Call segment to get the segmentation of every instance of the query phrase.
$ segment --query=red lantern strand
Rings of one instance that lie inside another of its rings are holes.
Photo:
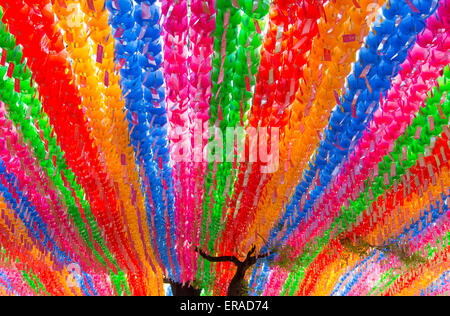
[[[100,162],[97,150],[90,135],[88,124],[79,106],[81,102],[79,93],[74,83],[70,64],[65,51],[62,34],[56,29],[56,21],[49,2],[45,0],[35,1],[9,1],[2,0],[0,4],[5,10],[3,21],[9,24],[10,32],[17,38],[17,43],[22,45],[24,54],[27,58],[27,63],[35,76],[44,109],[50,118],[60,141],[61,147],[65,153],[69,167],[76,175],[86,192],[93,214],[104,232],[107,245],[112,251],[121,268],[127,269],[127,274],[140,276],[129,278],[131,287],[134,294],[146,294],[141,280],[144,276],[141,267],[134,257],[129,244],[126,240],[118,206],[115,196],[114,188]]]

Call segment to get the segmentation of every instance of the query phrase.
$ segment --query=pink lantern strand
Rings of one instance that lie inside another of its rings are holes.
[[[417,42],[409,53],[408,58],[401,66],[402,69],[393,81],[392,87],[385,101],[380,105],[380,109],[376,113],[370,127],[363,135],[350,158],[332,186],[324,195],[320,203],[316,203],[308,222],[295,231],[288,243],[299,252],[307,241],[306,235],[316,236],[325,227],[329,227],[334,217],[338,212],[340,207],[349,196],[352,191],[357,189],[344,186],[350,171],[358,165],[362,166],[358,175],[354,175],[356,183],[366,178],[373,167],[388,151],[399,135],[404,132],[427,96],[426,93],[431,87],[450,58],[446,52],[450,45],[449,29],[444,26],[445,21],[441,21],[432,16],[427,21],[427,28],[417,36]],[[376,135],[384,135],[384,146],[379,146],[369,157],[367,150]],[[390,120],[398,118],[399,122],[395,124],[395,130],[392,125],[386,126],[385,121],[378,119],[387,116],[386,112],[391,115]],[[416,83],[428,83],[420,92],[414,89]],[[273,282],[280,276],[274,271],[270,277],[269,282]],[[392,104],[398,100],[402,100],[398,107],[393,109]],[[416,92],[416,98],[408,98],[410,91]],[[339,190],[344,190],[339,200],[336,195]],[[329,216],[324,216],[323,212],[324,208],[328,208]],[[280,277],[284,278],[283,271],[275,271],[281,273]],[[411,70],[416,67],[415,71]]]
[[[177,243],[176,246],[178,262],[182,268],[181,282],[187,281],[186,273],[187,269],[186,264],[187,250],[181,242],[185,240],[186,230],[185,223],[189,214],[187,183],[190,176],[188,166],[186,161],[181,161],[184,156],[190,156],[190,146],[186,146],[186,136],[189,132],[189,93],[187,60],[188,58],[187,43],[189,35],[188,24],[188,6],[186,0],[181,0],[175,3],[171,1],[162,1],[161,9],[164,20],[162,30],[164,41],[164,72],[166,95],[166,104],[169,123],[169,129],[170,151],[173,164],[172,176],[175,189],[175,215]]]
[[[191,147],[194,148],[193,154],[194,160],[190,165],[189,197],[190,217],[187,223],[186,231],[191,235],[194,246],[200,244],[200,226],[202,215],[202,203],[205,194],[204,189],[204,180],[208,163],[203,161],[203,151],[208,140],[210,103],[212,95],[212,83],[210,74],[212,70],[212,61],[214,41],[214,37],[212,33],[215,29],[216,25],[215,18],[216,13],[215,8],[215,0],[193,0],[191,3],[191,15],[189,23],[190,33],[190,46],[189,66],[190,76],[189,80],[190,88],[190,115],[192,122],[190,131],[191,139]],[[197,267],[198,255],[191,246],[191,254],[190,259],[191,268],[190,270],[192,279],[195,275]],[[195,145],[201,140],[201,146]]]
[[[215,27],[215,17],[214,1],[193,0],[188,8],[187,0],[182,0],[175,4],[169,1],[162,1],[164,48],[164,69],[166,89],[166,103],[170,127],[169,133],[171,158],[174,166],[172,176],[175,187],[175,220],[177,224],[177,255],[182,268],[181,282],[187,282],[194,279],[197,266],[197,255],[194,251],[194,246],[199,242],[202,207],[204,179],[207,163],[203,161],[203,150],[208,140],[209,120],[209,102],[211,98],[211,83],[210,73],[212,69],[212,59],[214,39],[211,34]]]
[[[44,173],[40,166],[35,161],[35,159],[28,148],[19,142],[19,136],[13,126],[12,122],[7,120],[5,114],[5,104],[0,101],[0,127],[3,137],[0,143],[0,155],[5,164],[7,170],[15,175],[19,180],[21,190],[27,192],[27,196],[32,197],[29,201],[36,207],[36,210],[48,226],[59,248],[66,252],[75,256],[75,260],[80,263],[84,271],[88,271],[95,267],[102,271],[98,261],[94,259],[92,253],[87,252],[86,247],[80,239],[80,235],[74,231],[75,225],[70,225],[67,219],[67,209],[64,208],[57,192],[51,189],[48,180],[42,176]],[[42,194],[36,191],[37,186],[42,189]],[[28,170],[27,174],[24,170]],[[5,141],[8,140],[9,144]]]
[[[4,271],[3,272],[8,278],[10,280],[12,289],[14,289],[15,293],[10,293],[14,295],[27,296],[35,296],[34,292],[28,283],[25,281],[21,272],[11,267],[3,266],[5,265],[0,264],[0,268]]]
[[[346,186],[347,180],[352,174],[355,179],[354,183],[359,183],[368,177],[370,172],[374,167],[392,148],[396,139],[402,134],[411,123],[415,114],[423,103],[427,96],[427,92],[431,89],[444,67],[450,60],[450,55],[444,53],[450,45],[449,29],[434,16],[427,19],[427,27],[425,31],[418,35],[417,42],[408,55],[408,59],[401,65],[402,69],[394,79],[388,95],[375,113],[368,130],[366,130],[331,187],[314,206],[312,214],[309,218],[309,223],[301,226],[290,239],[289,245],[298,245],[300,237],[305,242],[305,230],[314,227],[329,227],[333,219],[352,192],[359,189],[354,186]],[[436,38],[432,43],[426,41],[428,31],[434,33]],[[374,141],[377,145],[373,152],[369,150]],[[408,98],[411,92],[415,94],[415,98]],[[327,208],[328,216],[324,216],[323,210]],[[423,48],[424,43],[429,48]],[[316,233],[321,230],[315,229]],[[358,169],[358,173],[353,172]],[[416,71],[411,70],[415,67]]]

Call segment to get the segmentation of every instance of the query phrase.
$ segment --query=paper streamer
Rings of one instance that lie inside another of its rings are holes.
[[[176,244],[173,184],[169,165],[169,148],[167,138],[167,114],[165,106],[165,95],[163,74],[160,69],[162,60],[161,44],[157,41],[160,36],[160,26],[157,22],[160,18],[160,10],[157,5],[149,1],[142,1],[135,5],[129,1],[106,1],[106,5],[110,14],[110,20],[113,30],[113,35],[116,40],[116,63],[120,64],[121,87],[124,92],[131,142],[135,150],[137,163],[145,171],[140,175],[144,178],[146,198],[146,209],[149,227],[153,243],[158,252],[157,257],[168,272],[170,278],[176,281],[180,278],[179,266],[173,246]]]
[[[145,244],[139,230],[137,215],[140,209],[144,210],[144,199],[142,193],[139,189],[139,179],[137,171],[131,165],[135,160],[132,148],[129,146],[128,129],[123,112],[124,103],[121,99],[122,92],[119,85],[119,79],[114,70],[114,38],[110,36],[111,28],[107,21],[109,15],[107,11],[103,9],[102,1],[93,2],[94,7],[90,7],[88,3],[84,0],[78,8],[77,2],[67,0],[64,4],[57,2],[53,5],[53,9],[56,13],[65,32],[64,38],[73,61],[73,67],[80,92],[82,96],[85,115],[91,122],[93,139],[105,160],[105,166],[113,179],[118,202],[118,206],[121,210],[121,225],[132,227],[127,237],[132,241],[131,246],[133,251],[139,254],[139,267],[145,262],[146,270],[145,274],[154,277],[157,265],[152,251]],[[146,283],[147,293],[158,293],[158,289]],[[162,276],[159,280],[153,279],[153,283],[162,285]],[[89,38],[94,42],[93,48],[89,43]],[[91,58],[93,54],[97,55],[95,60]],[[80,24],[76,23],[78,17]],[[84,19],[88,23],[82,23]]]
[[[329,137],[322,141],[321,146],[318,150],[317,159],[315,159],[314,164],[310,164],[310,170],[304,173],[301,183],[297,187],[292,200],[287,208],[289,210],[282,219],[280,225],[284,225],[287,218],[291,217],[291,222],[295,223],[286,231],[288,236],[293,229],[299,223],[301,219],[308,211],[319,196],[320,190],[326,187],[332,176],[336,171],[335,169],[345,156],[343,152],[343,147],[350,147],[351,142],[347,142],[344,146],[343,140],[339,141],[339,135],[347,135],[340,130],[350,131],[346,128],[342,129],[344,125],[358,124],[363,131],[365,128],[364,121],[368,119],[370,114],[366,109],[370,109],[370,103],[378,103],[379,93],[376,97],[368,91],[368,87],[364,84],[363,90],[365,87],[368,95],[360,100],[364,103],[365,111],[358,114],[362,118],[356,121],[352,118],[349,110],[342,115],[341,108],[337,106],[330,119],[330,129],[326,129]],[[309,187],[309,183],[313,181],[319,168],[323,168],[323,175],[319,177],[320,185],[317,185],[317,190],[310,192],[306,198],[304,196],[306,191]],[[355,127],[354,131],[356,135],[349,137],[356,143],[360,132]],[[334,117],[339,115],[336,113],[341,113],[341,119],[337,119],[337,122],[341,122],[339,126],[334,125]],[[389,40],[387,40],[382,49],[388,49]],[[330,141],[328,138],[333,139],[334,146],[329,145]],[[372,65],[371,71],[376,71],[377,67]],[[360,58],[364,55],[363,50],[360,50]],[[375,29],[383,28],[382,23],[379,27],[375,26]],[[383,36],[378,30],[377,36]],[[366,42],[367,44],[370,40],[370,34]],[[386,71],[381,64],[382,71]],[[378,76],[377,72],[374,72],[374,76]],[[365,68],[362,64],[361,71]],[[277,232],[272,231],[272,236]],[[360,64],[366,61],[360,60]],[[367,97],[372,95],[372,99]],[[352,74],[349,78],[356,75]],[[348,106],[350,101],[346,102]],[[391,73],[394,68],[392,66]],[[300,209],[303,214],[300,214]]]

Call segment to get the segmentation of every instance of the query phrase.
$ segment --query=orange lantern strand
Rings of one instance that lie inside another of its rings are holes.
[[[71,73],[66,73],[64,69],[71,69],[64,55],[60,32],[54,32],[54,15],[48,12],[47,2],[43,0],[32,8],[22,1],[8,2],[9,8],[4,16],[17,40],[24,48],[24,54],[30,57],[30,67],[36,75],[36,81],[40,87],[41,96],[49,96],[43,99],[44,108],[50,117],[68,158],[69,165],[78,177],[86,190],[95,216],[104,229],[106,234],[110,236],[109,240],[119,262],[128,270],[133,271],[130,267],[129,261],[136,265],[129,247],[124,247],[124,238],[123,231],[114,226],[116,222],[107,219],[108,214],[117,214],[118,209],[112,209],[116,205],[113,190],[108,184],[95,149],[89,136],[89,129],[81,111],[78,107],[80,99],[71,79]],[[55,92],[55,81],[62,89],[64,85],[65,96],[64,101],[72,106],[60,106],[62,100]],[[31,18],[38,15],[38,8],[41,13],[39,20],[43,22],[39,26],[44,33],[39,33],[35,31],[26,31],[27,28],[37,30]],[[43,52],[45,48],[41,46],[41,37],[46,33],[49,40],[50,49],[56,52],[51,54]],[[124,250],[131,257],[128,262],[120,249]],[[78,130],[79,139],[74,138],[73,130]],[[103,215],[100,211],[105,208],[110,210]],[[120,248],[116,237],[123,242]],[[50,77],[47,69],[54,69]],[[108,203],[102,201],[100,195],[107,199]],[[113,227],[109,226],[108,222],[113,223]]]

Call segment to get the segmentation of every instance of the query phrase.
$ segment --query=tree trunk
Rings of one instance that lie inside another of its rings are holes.
[[[227,295],[228,296],[243,296],[248,294],[246,293],[245,292],[245,274],[246,270],[242,269],[244,268],[239,266],[236,273],[232,279],[228,288]]]
[[[227,296],[244,296],[248,294],[247,292],[248,290],[246,284],[245,275],[247,270],[256,263],[258,259],[267,257],[271,254],[269,253],[261,255],[253,255],[256,249],[253,245],[251,249],[248,253],[246,259],[242,262],[238,260],[236,256],[223,256],[215,257],[211,256],[200,250],[196,247],[196,251],[205,259],[211,262],[231,262],[237,267],[237,271],[231,281],[227,291]]]
[[[184,285],[174,282],[170,281],[171,286],[172,290],[173,296],[200,296],[201,290],[202,289],[197,289],[188,284]]]

